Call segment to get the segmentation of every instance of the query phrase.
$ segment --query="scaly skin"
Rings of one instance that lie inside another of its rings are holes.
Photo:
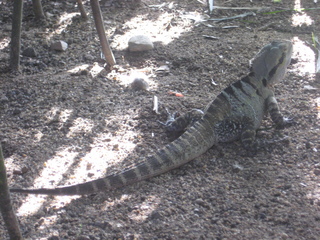
[[[107,176],[103,178],[84,183],[51,189],[10,189],[11,192],[15,192],[35,194],[60,195],[80,195],[115,189],[150,178],[169,171],[182,165],[192,160],[205,152],[219,142],[229,142],[241,139],[243,145],[248,151],[255,152],[256,148],[255,136],[258,129],[265,114],[269,112],[272,120],[278,125],[282,127],[290,122],[285,118],[281,114],[276,100],[274,96],[272,85],[278,82],[283,78],[291,59],[292,49],[292,44],[288,41],[276,41],[265,46],[253,60],[250,73],[245,77],[226,88],[208,105],[201,119],[197,121],[190,127],[178,138],[157,151],[153,156],[146,157],[145,160],[134,166],[119,173]],[[179,120],[181,123],[186,124],[183,120]]]

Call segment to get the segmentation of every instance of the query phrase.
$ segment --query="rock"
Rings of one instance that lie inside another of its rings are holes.
[[[78,240],[89,240],[92,239],[88,236],[79,236],[75,239]]]
[[[320,169],[316,169],[315,168],[314,173],[316,176],[320,176]]]
[[[170,69],[168,65],[164,65],[160,66],[160,67],[156,69],[156,73],[159,74],[166,75],[170,73]]]
[[[152,220],[161,219],[161,213],[160,215],[159,211],[153,211],[149,218]]]
[[[147,81],[148,77],[144,74],[139,72],[132,72],[130,78],[133,79],[130,85],[132,89],[137,91],[138,90],[147,90],[149,86]]]
[[[86,62],[86,60],[89,61],[93,61],[94,60],[94,56],[93,56],[89,53],[87,53],[83,55],[83,58]]]
[[[45,14],[47,18],[53,18],[54,16],[55,15],[48,12],[45,13]]]
[[[135,52],[133,51],[145,51],[150,50],[154,48],[153,44],[149,37],[148,37],[144,35],[137,35],[132,37],[131,37],[128,42],[129,47],[129,51]]]
[[[13,174],[18,175],[22,175],[28,172],[30,170],[26,167],[22,167],[22,169],[15,169],[13,170]]]
[[[25,49],[22,53],[23,56],[30,57],[32,58],[37,56],[37,54],[34,48],[30,47],[29,47]]]
[[[9,101],[8,97],[4,94],[5,93],[0,90],[0,103],[8,102]]]
[[[60,41],[53,42],[50,47],[51,50],[61,51],[65,51],[68,47],[68,44],[65,42],[60,40]]]
[[[11,32],[12,28],[11,24],[8,24],[3,26],[3,31],[6,32]]]
[[[148,86],[148,83],[142,78],[135,78],[131,84],[131,88],[134,90],[147,90]]]
[[[16,108],[16,109],[13,110],[12,114],[15,115],[19,115],[21,113],[21,109]]]

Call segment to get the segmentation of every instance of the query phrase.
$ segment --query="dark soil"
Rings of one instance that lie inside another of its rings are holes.
[[[315,57],[312,45],[312,33],[319,36],[319,9],[299,12],[287,11],[274,11],[297,8],[294,1],[214,1],[220,7],[259,7],[261,10],[243,9],[215,9],[211,18],[229,17],[252,11],[256,14],[240,19],[217,22],[196,22],[185,16],[199,17],[206,15],[207,7],[199,1],[193,0],[170,1],[142,0],[140,5],[133,1],[101,1],[106,30],[118,65],[111,72],[106,70],[88,1],[84,1],[89,17],[87,23],[81,20],[74,1],[42,1],[44,9],[48,14],[46,24],[34,20],[30,1],[25,1],[22,37],[22,52],[31,47],[36,52],[36,57],[21,56],[21,73],[17,75],[6,72],[9,61],[12,5],[0,0],[0,72],[0,139],[4,152],[10,186],[32,188],[74,184],[95,179],[132,165],[169,142],[164,128],[157,121],[166,121],[165,108],[182,113],[194,108],[203,109],[221,90],[247,73],[250,59],[266,44],[275,39],[290,39],[294,45],[293,59],[285,79],[276,86],[275,92],[284,115],[294,118],[296,124],[283,130],[270,129],[271,123],[268,117],[264,122],[264,131],[259,131],[258,139],[271,142],[253,157],[248,157],[239,142],[216,146],[185,166],[149,180],[116,191],[78,197],[54,197],[11,194],[25,239],[243,239],[320,239],[320,188],[319,91],[320,83],[315,76]],[[147,34],[154,43],[154,50],[142,53],[127,52],[127,40],[135,34]],[[135,91],[130,86],[135,71],[148,76],[149,91]],[[54,52],[48,47],[54,40],[62,40],[70,44],[65,52]],[[153,96],[158,96],[160,103],[160,115],[153,111]],[[314,8],[318,6],[309,0],[302,0],[301,8]],[[8,239],[4,224],[0,221],[0,238]],[[166,65],[166,71],[156,71],[160,67]],[[175,96],[172,92],[181,93],[184,97]]]

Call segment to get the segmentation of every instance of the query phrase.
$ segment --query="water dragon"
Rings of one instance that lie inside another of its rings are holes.
[[[255,152],[258,146],[256,139],[256,131],[260,126],[263,118],[268,112],[273,122],[279,127],[283,127],[291,123],[290,119],[283,117],[279,109],[273,90],[273,85],[283,79],[288,65],[290,64],[292,52],[292,44],[290,41],[282,40],[280,41],[274,41],[263,47],[252,61],[249,74],[227,87],[210,103],[209,103],[200,119],[187,128],[183,134],[179,137],[139,163],[118,173],[112,174],[102,178],[79,184],[54,188],[27,189],[13,188],[9,190],[12,192],[35,194],[58,195],[82,195],[111,190],[126,186],[161,174],[185,164],[199,156],[219,142],[231,142],[240,139],[244,148],[251,152]],[[192,114],[186,114],[170,122],[169,127],[173,129],[180,128],[185,128],[192,120]]]

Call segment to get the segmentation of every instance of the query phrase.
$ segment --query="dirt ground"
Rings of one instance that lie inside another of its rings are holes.
[[[275,91],[284,115],[295,118],[296,124],[283,130],[270,129],[271,123],[267,116],[263,125],[264,131],[259,131],[258,139],[270,139],[270,144],[252,157],[247,156],[240,143],[219,144],[185,166],[149,180],[116,191],[78,197],[53,197],[12,194],[12,199],[25,239],[76,239],[80,240],[111,239],[320,239],[320,166],[319,159],[320,143],[319,136],[320,100],[319,93],[320,81],[315,78],[315,56],[312,46],[312,33],[320,37],[319,24],[320,16],[317,4],[310,0],[277,2],[256,0],[214,1],[217,6],[229,7],[229,9],[214,9],[211,18],[223,18],[250,12],[255,14],[243,18],[223,21],[201,21],[208,13],[205,1],[188,0],[172,1],[142,0],[140,5],[133,1],[101,1],[105,26],[117,64],[111,72],[106,71],[88,1],[84,1],[90,19],[86,22],[82,21],[74,1],[42,1],[48,23],[41,23],[34,20],[30,1],[25,1],[22,31],[22,52],[31,47],[37,55],[32,57],[21,56],[21,74],[17,75],[6,72],[8,64],[12,5],[0,0],[0,139],[4,152],[10,187],[38,188],[73,184],[93,180],[132,165],[169,142],[165,129],[157,121],[166,121],[165,108],[183,113],[193,108],[201,109],[224,88],[247,73],[250,60],[262,46],[276,39],[290,39],[294,45],[294,54],[285,79],[277,85]],[[154,43],[154,50],[142,53],[130,53],[127,49],[128,38],[137,34],[146,34]],[[131,79],[140,74],[146,74],[149,85],[148,91],[135,91],[130,88]],[[65,52],[54,52],[48,47],[54,40],[64,40],[69,46]],[[160,115],[153,111],[153,96],[159,97]],[[2,220],[0,226],[0,239],[8,239]],[[307,7],[307,11],[279,11]],[[172,92],[182,93],[184,97],[175,96]],[[275,143],[271,141],[286,138]]]

